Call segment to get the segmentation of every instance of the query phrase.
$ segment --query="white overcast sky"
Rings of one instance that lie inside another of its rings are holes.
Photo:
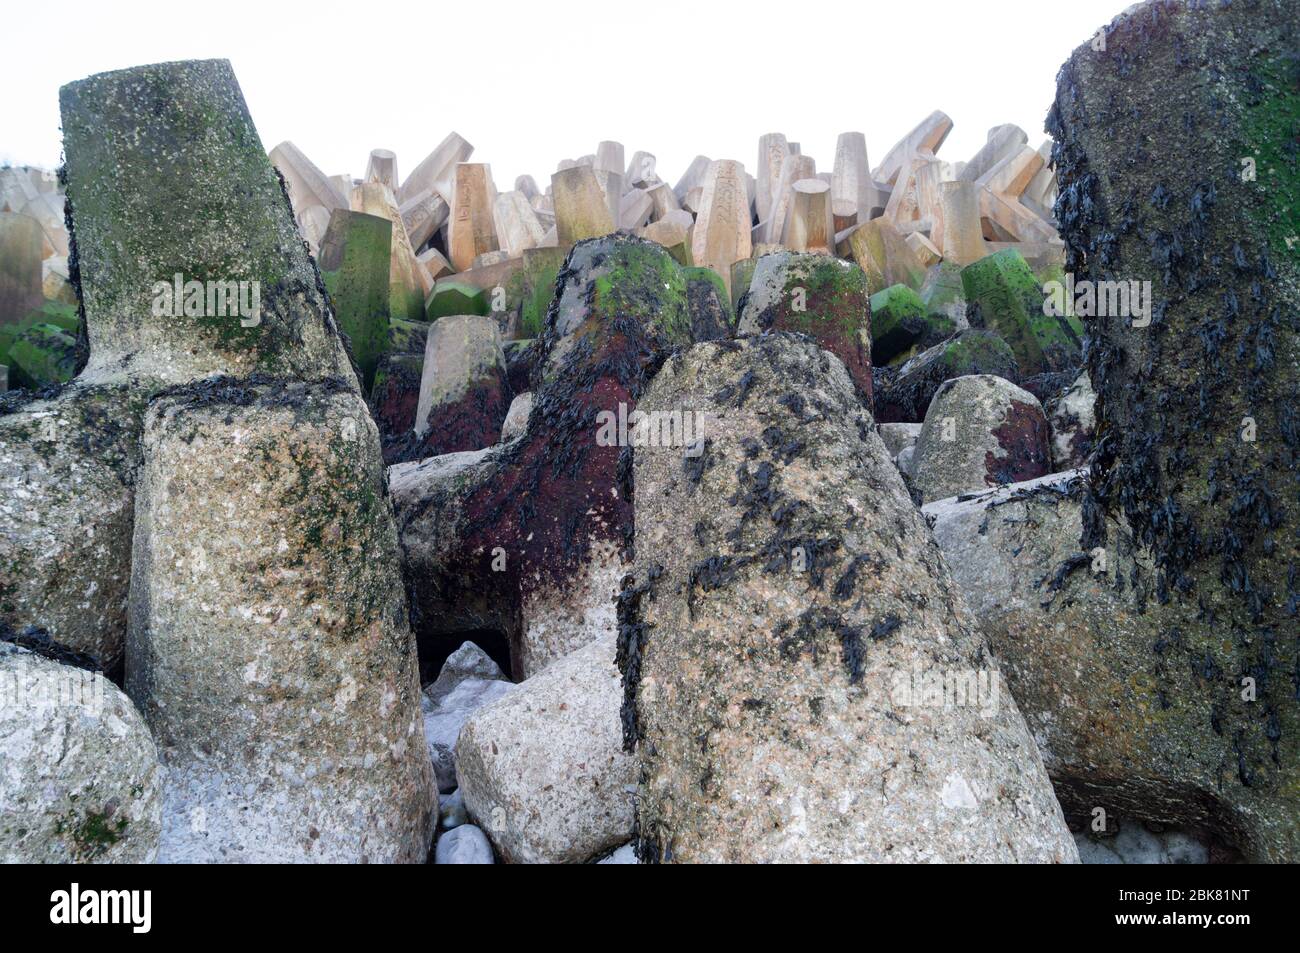
[[[863,131],[873,165],[912,126],[935,108],[945,110],[956,124],[939,156],[953,161],[965,159],[981,145],[990,126],[1014,121],[1039,144],[1057,73],[1069,53],[1129,4],[1127,0],[817,0],[813,2],[628,0],[381,0],[377,3],[287,2],[131,2],[64,0],[52,7],[34,1],[12,4],[3,17],[9,39],[0,60],[0,162],[54,166],[62,150],[57,95],[60,85],[98,72],[182,58],[230,58],[266,148],[291,139],[328,174],[363,175],[370,148],[393,149],[404,175],[452,129],[475,145],[474,161],[490,162],[497,188],[509,189],[516,175],[530,172],[544,188],[558,160],[594,152],[601,138],[657,154],[660,177],[674,182],[696,154],[741,160],[752,173],[760,134],[782,131],[829,172],[838,132]]]

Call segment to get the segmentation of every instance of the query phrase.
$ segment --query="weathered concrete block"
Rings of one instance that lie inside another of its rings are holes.
[[[395,193],[398,187],[399,178],[396,157],[395,153],[390,150],[376,149],[370,153],[364,178],[366,182],[379,183]]]
[[[1049,431],[1041,405],[1032,394],[1001,378],[989,375],[968,375],[944,382],[936,391],[928,409],[911,465],[912,480],[926,502],[984,489],[988,487],[1034,479],[1050,471]]]
[[[398,203],[405,203],[424,190],[431,190],[441,196],[449,208],[454,204],[454,181],[456,165],[469,159],[474,147],[455,132],[450,132],[425,159],[421,161],[401,184],[397,193]]]
[[[474,711],[466,721],[457,746],[457,774],[468,811],[507,863],[581,863],[627,841],[633,830],[632,792],[636,784],[635,760],[623,751],[619,715],[622,698],[619,672],[614,663],[615,635],[611,632],[559,660],[500,699]]]
[[[737,329],[738,335],[755,335],[769,331],[796,331],[810,335],[819,345],[841,359],[863,398],[870,408],[872,391],[871,352],[871,314],[866,281],[862,271],[851,263],[827,256],[781,252],[760,258],[753,274],[748,292],[741,305]]]
[[[872,358],[873,366],[881,366],[897,361],[918,350],[923,350],[942,342],[956,331],[955,322],[941,314],[931,314],[917,293],[907,286],[900,284],[891,286],[871,296],[870,300],[871,318]]]
[[[544,231],[525,194],[516,190],[498,195],[493,210],[496,233],[501,244],[508,257],[520,257],[524,251],[539,246],[544,236]]]
[[[0,837],[0,861],[7,864],[152,863],[159,850],[162,780],[155,743],[131,701],[101,674],[62,664],[0,641]]]
[[[731,264],[751,256],[750,219],[741,163],[728,160],[718,160],[711,164],[703,180],[699,211],[692,234],[692,261],[697,265],[711,268],[720,275],[729,288]]]
[[[631,507],[619,464],[632,440],[626,423],[642,387],[671,350],[691,340],[687,282],[681,268],[657,245],[623,236],[583,242],[574,248],[561,274],[542,337],[533,345],[537,358],[533,376],[534,407],[524,436],[479,454],[460,454],[392,468],[391,481],[411,583],[412,606],[422,641],[480,629],[495,629],[509,638],[514,675],[524,678],[613,628],[612,600],[626,566],[625,548],[630,539]]]
[[[551,177],[558,243],[567,246],[583,240],[610,234],[615,230],[615,221],[595,174],[587,166],[576,166],[555,173]]]
[[[1119,17],[1105,30],[1105,52],[1081,44],[1060,72],[1055,105],[1048,118],[1061,194],[1058,204],[1069,272],[1079,281],[1150,281],[1150,324],[1120,310],[1089,321],[1089,375],[1097,391],[1098,446],[1085,500],[1081,552],[1124,544],[1111,522],[1122,517],[1137,544],[1135,575],[1121,562],[1127,590],[1151,595],[1141,616],[1130,615],[1125,707],[1101,766],[1124,756],[1126,746],[1163,752],[1169,781],[1132,796],[1139,810],[1169,814],[1201,792],[1221,827],[1237,826],[1236,845],[1252,860],[1294,861],[1300,858],[1300,705],[1288,676],[1300,662],[1295,631],[1300,510],[1293,504],[1298,447],[1294,408],[1300,395],[1300,331],[1284,317],[1300,308],[1300,263],[1289,243],[1299,190],[1285,137],[1265,130],[1285,128],[1300,106],[1294,71],[1295,21],[1290,5],[1264,1],[1238,4],[1150,3]],[[1091,803],[1102,804],[1125,787],[1102,769],[1085,773]],[[1161,146],[1150,163],[1133,163],[1131,144],[1145,129]],[[1099,719],[1110,716],[1092,690],[1085,707]],[[1257,179],[1241,175],[1245,156],[1256,157]],[[1080,605],[1101,620],[1105,605]]]
[[[1007,249],[985,257],[963,268],[961,276],[971,323],[997,332],[1010,346],[1015,354],[1022,375],[1029,376],[1050,371],[1065,371],[1077,368],[1082,357],[1081,326],[1077,320],[1044,313],[1045,294],[1041,284],[1017,250]]]
[[[450,205],[433,189],[425,189],[412,196],[398,207],[412,248],[417,250],[424,246],[447,221],[450,214]],[[424,260],[426,253],[417,256],[417,260]],[[450,265],[445,271],[451,272]],[[430,249],[440,256],[440,252]],[[435,279],[441,275],[434,274]]]
[[[919,291],[925,277],[925,270],[919,259],[896,228],[888,220],[877,218],[866,222],[855,229],[849,238],[853,257],[867,277],[869,291],[873,294],[895,284],[904,284]]]
[[[391,283],[392,225],[388,218],[340,209],[332,211],[319,259],[322,278],[329,293],[340,328],[349,338],[352,355],[361,374],[361,385],[368,390],[372,387],[379,361],[389,350],[390,309],[393,287]]]
[[[403,455],[406,460],[448,453],[478,450],[496,443],[512,397],[497,321],[489,316],[461,315],[442,317],[431,325],[428,334],[414,434],[420,440],[412,452]]]
[[[702,457],[684,461],[680,451],[653,448],[636,452],[636,572],[619,597],[620,660],[625,682],[624,739],[635,743],[640,769],[637,811],[641,858],[662,861],[1073,861],[1078,857],[1034,743],[1008,692],[993,693],[1001,678],[843,366],[808,341],[778,334],[723,344],[703,344],[666,363],[641,405],[659,413],[690,410],[708,415]],[[912,682],[956,678],[962,672],[989,687],[983,698],[950,704],[912,688]]]
[[[67,190],[77,233],[79,275],[91,351],[87,374],[126,374],[178,382],[214,374],[282,373],[308,378],[335,374],[348,365],[318,291],[316,270],[302,244],[280,181],[260,144],[228,62],[213,60],[162,64],[102,74],[64,86],[60,93],[67,158]],[[260,307],[258,315],[237,314],[240,294],[212,283],[258,283]],[[175,275],[205,283],[198,294],[174,292]],[[206,196],[201,210],[190,200],[195,193]]]
[[[44,300],[42,264],[42,234],[39,222],[29,216],[7,212],[0,212],[0,325],[17,323],[41,306]]]
[[[127,688],[151,727],[167,768],[161,861],[423,861],[431,842],[435,796],[421,722],[418,668],[406,612],[396,536],[385,488],[377,430],[351,381],[297,382],[216,379],[173,390],[153,400],[146,424],[133,549]]]
[[[465,271],[472,267],[475,258],[481,254],[498,250],[499,246],[493,220],[493,208],[497,193],[487,164],[461,162],[456,165],[448,244],[449,258],[457,271]]]
[[[86,369],[63,394],[14,407],[0,418],[0,469],[5,517],[0,533],[0,620],[18,627],[36,625],[112,670],[121,660],[135,482],[144,405],[164,385],[216,374],[270,373],[308,379],[353,374],[279,179],[260,143],[227,61],[172,63],[103,74],[65,86],[61,92],[68,196],[76,228],[78,266],[73,279],[81,292],[90,351]],[[176,290],[176,275],[185,281],[204,279],[194,294]],[[196,193],[205,196],[201,209],[191,201]],[[258,306],[243,315],[245,301]]]
[[[977,374],[991,375],[1010,380],[1019,379],[1018,365],[1009,346],[995,333],[981,329],[968,328],[959,332],[951,338],[924,351],[897,368],[876,368],[880,375],[875,394],[875,413],[877,421],[919,423],[924,420],[934,394],[944,382],[963,376]]]
[[[292,142],[284,141],[269,152],[269,159],[283,177],[294,209],[299,214],[312,207],[321,206],[329,210],[348,207],[348,191],[342,190],[328,177]]]

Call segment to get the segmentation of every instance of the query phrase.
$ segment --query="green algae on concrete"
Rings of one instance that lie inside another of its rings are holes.
[[[873,366],[881,366],[894,362],[916,348],[924,349],[940,342],[953,334],[956,329],[955,322],[943,315],[929,313],[920,296],[908,286],[897,283],[871,296],[872,356]]]
[[[1119,697],[1096,688],[1070,699],[1111,723],[1102,739],[1076,732],[1055,744],[1057,790],[1067,811],[1083,814],[1100,805],[1140,818],[1207,827],[1255,861],[1300,861],[1300,704],[1293,679],[1300,666],[1296,620],[1300,599],[1300,517],[1295,480],[1300,464],[1300,329],[1300,253],[1286,238],[1296,236],[1297,25],[1294,2],[1243,0],[1229,4],[1176,3],[1165,0],[1120,16],[1105,30],[1105,52],[1083,42],[1062,68],[1048,126],[1060,183],[1057,215],[1075,281],[1150,280],[1151,320],[1144,327],[1115,314],[1088,320],[1088,370],[1094,388],[1098,438],[1082,500],[1078,552],[1104,546],[1123,581],[1129,624],[1118,633],[1103,603],[1082,638],[1107,646],[1089,664],[1128,675],[1131,691]],[[1073,587],[1060,593],[1084,609],[1090,605]],[[1059,709],[1058,691],[1047,691],[1039,703]],[[1057,675],[1049,664],[1041,670],[1044,687]],[[1135,159],[1134,143],[1147,144],[1144,160]]]
[[[934,394],[943,383],[954,378],[975,374],[989,374],[1014,381],[1019,375],[1015,358],[1008,344],[995,333],[983,329],[967,328],[945,341],[916,355],[900,367],[886,368],[875,397],[875,415],[878,422],[918,423],[923,421]]]
[[[330,295],[341,330],[349,337],[352,355],[361,373],[363,387],[369,393],[379,359],[390,349],[390,272],[391,224],[386,218],[336,209],[331,215],[330,230],[335,231],[341,254],[337,270],[323,270],[322,277]]]
[[[1044,314],[1044,290],[1018,249],[1004,249],[966,266],[961,273],[964,292],[970,307],[971,324],[995,330],[1011,346],[1023,375],[1029,376],[1051,371],[1062,371],[1077,367],[1081,357],[1081,341],[1065,318]]]
[[[685,343],[691,339],[692,324],[687,292],[686,272],[661,245],[644,240],[625,238],[615,241],[592,245],[580,252],[581,242],[565,263],[566,272],[580,266],[588,273],[591,299],[583,310],[583,324],[596,328],[622,314],[652,315],[650,322],[656,332]],[[578,302],[557,299],[558,321],[555,330],[562,334],[579,331],[579,326],[571,325]],[[545,338],[550,336],[552,329],[548,320]],[[557,281],[557,289],[564,287]]]
[[[65,186],[74,224],[78,280],[86,315],[92,367],[149,362],[164,379],[182,380],[213,373],[283,372],[313,377],[340,372],[346,367],[313,263],[298,233],[285,189],[262,146],[228,60],[163,63],[101,74],[63,86],[60,95],[66,155]],[[174,282],[176,276],[203,283],[258,282],[260,306],[256,322],[227,314],[178,315],[157,308],[157,284]]]
[[[69,381],[75,375],[77,356],[76,338],[58,326],[48,323],[37,323],[23,329],[0,355],[0,362],[10,365],[10,386],[36,390]]]
[[[747,294],[743,297],[737,328],[737,335],[746,336],[781,330],[807,334],[843,361],[864,399],[869,403],[872,395],[871,350],[871,319],[867,277],[857,265],[830,256],[782,251],[760,257]]]
[[[550,304],[554,296],[556,280],[567,254],[567,250],[556,247],[526,249],[522,255],[523,266],[510,277],[505,286],[506,309],[512,313],[506,328],[508,336],[521,339],[535,338],[542,330]]]
[[[430,324],[441,317],[452,315],[487,315],[490,311],[490,302],[487,294],[477,286],[453,277],[438,280],[425,303],[425,318]]]
[[[906,242],[895,226],[882,217],[864,223],[852,232],[849,242],[853,257],[866,275],[869,291],[874,294],[894,284],[902,283],[919,290],[926,276],[926,270],[917,255]]]

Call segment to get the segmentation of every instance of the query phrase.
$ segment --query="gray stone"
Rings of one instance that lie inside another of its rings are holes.
[[[1106,544],[1089,550],[1082,545],[1087,471],[1077,470],[988,491],[969,499],[945,499],[923,507],[945,561],[1002,663],[1010,687],[1040,748],[1059,797],[1071,818],[1087,819],[1100,806],[1109,816],[1206,831],[1248,855],[1253,844],[1269,844],[1291,807],[1286,803],[1271,804],[1267,792],[1241,792],[1222,783],[1225,750],[1210,718],[1191,718],[1184,708],[1214,669],[1169,665],[1168,655],[1179,650],[1179,632],[1152,628],[1149,618],[1158,598],[1142,580],[1152,567],[1125,524],[1106,517]]]
[[[895,464],[901,473],[906,474],[909,478],[913,475],[914,469],[915,446],[911,445],[901,449],[894,459]]]
[[[533,402],[533,396],[531,392],[515,395],[502,426],[501,443],[507,443],[523,434],[527,428],[528,419],[531,414]]]
[[[426,691],[422,704],[425,738],[439,791],[446,793],[458,788],[458,777],[456,755],[458,741],[463,725],[475,710],[514,691],[517,686],[494,675],[489,677],[464,677],[435,702]]]
[[[487,838],[479,828],[469,824],[463,824],[439,836],[435,851],[435,863],[440,864],[473,864],[482,865],[495,863],[491,845]]]
[[[1073,862],[1078,857],[1034,743],[995,665],[843,365],[802,337],[771,334],[722,344],[700,344],[666,364],[639,405],[647,412],[692,408],[707,420],[702,456],[684,460],[681,451],[638,449],[635,460],[636,572],[621,595],[619,660],[625,679],[624,739],[635,742],[641,771],[637,807],[641,857],[680,862],[935,861]]]
[[[274,380],[203,382],[154,398],[146,421],[142,470],[137,486],[126,685],[156,736],[167,773],[161,860],[184,862],[243,861],[423,862],[437,811],[431,769],[423,736],[415,646],[408,625],[397,538],[385,490],[377,429],[353,381],[332,385]]]
[[[1051,470],[1058,472],[1077,467],[1085,463],[1092,446],[1095,427],[1095,396],[1088,373],[1084,370],[1063,393],[1048,402],[1045,409],[1051,436]]]
[[[1118,831],[1110,835],[1096,834],[1087,829],[1074,834],[1082,863],[1101,864],[1206,864],[1210,861],[1208,845],[1196,836],[1179,830],[1167,829],[1154,832],[1135,821],[1129,820],[1120,824]]]
[[[1208,846],[1202,841],[1191,835],[1180,831],[1170,830],[1162,833],[1161,838],[1164,844],[1165,862],[1173,864],[1208,864],[1210,859]]]
[[[1122,826],[1109,845],[1125,864],[1160,864],[1166,862],[1164,848],[1160,838],[1137,823],[1127,823]]]
[[[877,431],[891,456],[897,457],[904,449],[914,446],[920,436],[923,425],[912,423],[882,423],[877,425]]]
[[[430,703],[438,705],[461,683],[469,679],[509,681],[508,677],[488,654],[474,642],[466,641],[448,657],[435,680],[422,690]]]
[[[440,799],[440,814],[439,825],[442,830],[451,830],[470,822],[461,792],[458,788],[449,794],[443,795]]]
[[[612,633],[586,645],[523,682],[504,699],[473,712],[462,730],[457,751],[457,772],[469,813],[491,838],[502,858],[511,863],[580,863],[628,839],[634,831],[631,791],[635,788],[635,761],[622,750],[618,716],[622,695],[618,670],[614,664],[614,638]]]
[[[999,377],[988,375],[968,375],[945,382],[934,394],[916,444],[912,465],[914,482],[926,502],[1043,476],[1049,469],[1048,430],[1040,403],[1032,394]]]
[[[0,622],[19,628],[37,624],[59,643],[92,656],[102,670],[120,672],[127,623],[126,608],[130,572],[135,482],[140,460],[139,437],[146,396],[124,381],[100,385],[77,380],[55,397],[33,400],[0,417]]]
[[[102,675],[59,663],[0,642],[0,864],[153,863],[159,848],[162,779],[155,746],[146,724],[128,698]]]
[[[1075,833],[1074,837],[1081,864],[1123,864],[1124,862],[1112,848],[1108,840],[1098,840],[1081,833]]]

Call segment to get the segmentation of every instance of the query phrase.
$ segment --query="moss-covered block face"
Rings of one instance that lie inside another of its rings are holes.
[[[931,314],[919,295],[906,285],[896,284],[871,296],[872,354],[873,366],[881,366],[895,362],[918,347],[924,348],[940,342],[954,333],[957,325],[943,314]]]
[[[429,325],[422,321],[410,321],[394,318],[389,321],[387,353],[422,355],[425,347]]]
[[[56,326],[75,337],[79,330],[80,320],[76,305],[71,305],[61,301],[46,300],[41,308],[29,315],[27,321],[37,323],[48,323]]]
[[[944,383],[955,378],[975,374],[987,374],[1014,381],[1018,376],[1018,367],[1011,349],[1003,339],[993,332],[981,329],[968,328],[909,360],[896,370],[889,368],[890,378],[876,395],[875,412],[877,421],[916,423],[923,421],[935,392]]]
[[[37,323],[20,332],[7,347],[7,354],[0,355],[0,363],[7,363],[11,369],[11,386],[37,390],[56,384],[67,383],[76,371],[76,339],[54,324]]]
[[[1293,47],[1290,51],[1255,51],[1251,59],[1247,93],[1242,99],[1242,122],[1238,141],[1242,147],[1241,156],[1253,158],[1255,180],[1261,186],[1257,199],[1248,209],[1248,217],[1265,237],[1271,254],[1278,258],[1295,254],[1300,233],[1300,158],[1296,144],[1300,126],[1300,62]]]
[[[966,266],[961,273],[965,295],[970,305],[971,323],[997,331],[1011,346],[1023,374],[1030,375],[1051,371],[1067,370],[1077,365],[1081,357],[1081,343],[1071,325],[1061,317],[1044,314],[1044,294],[1041,284],[1018,250],[1010,248],[995,253]]]
[[[870,402],[872,391],[871,356],[871,318],[867,278],[862,269],[851,263],[830,256],[779,252],[760,259],[741,309],[738,333],[744,335],[781,330],[807,334],[843,361],[864,399]]]
[[[53,301],[46,301],[42,307],[32,312],[23,321],[0,325],[0,364],[10,367],[8,387],[12,388],[39,389],[69,381],[77,370],[77,339],[80,322],[75,307]]]
[[[749,289],[758,262],[758,258],[747,258],[733,263],[731,271],[731,306],[734,314],[739,315],[740,311],[740,303]]]
[[[361,372],[363,387],[368,390],[373,384],[375,370],[380,359],[392,346],[390,335],[390,285],[389,281],[391,224],[387,219],[353,212],[346,220],[342,259],[338,271],[325,272],[322,276],[331,298],[339,325],[350,341],[351,352]]]
[[[438,280],[426,303],[425,310],[426,320],[431,323],[441,317],[452,315],[488,315],[490,303],[487,294],[475,285],[454,278]]]
[[[668,334],[683,334],[690,323],[684,307],[687,273],[679,264],[658,246],[645,242],[616,244],[607,260],[607,271],[596,278],[594,307],[599,315],[609,318],[620,311],[627,311],[655,297],[661,298],[666,308],[652,319],[658,328]]]
[[[730,297],[722,278],[709,267],[688,267],[683,270],[687,281],[687,291],[692,323],[692,337],[695,342],[730,337],[734,330],[735,320]]]
[[[685,271],[662,246],[648,241],[620,236],[589,240],[575,245],[557,279],[556,293],[539,346],[544,357],[540,368],[548,377],[571,346],[605,348],[605,337],[622,326],[623,320],[636,320],[639,333],[663,342],[665,346],[683,346],[691,342],[692,326]]]
[[[1298,71],[1294,5],[1276,0],[1242,0],[1231,4],[1149,3],[1108,27],[1104,52],[1080,46],[1059,74],[1056,101],[1048,120],[1061,189],[1056,212],[1075,281],[1150,280],[1152,293],[1151,322],[1144,327],[1117,315],[1088,319],[1088,371],[1096,392],[1097,440],[1084,506],[1081,551],[1132,544],[1139,566],[1126,584],[1141,596],[1132,636],[1123,651],[1159,656],[1155,677],[1134,688],[1150,711],[1162,713],[1159,728],[1131,716],[1122,727],[1155,751],[1152,774],[1180,779],[1132,798],[1171,815],[1198,798],[1251,858],[1294,861],[1300,857],[1300,710],[1292,677],[1300,661],[1294,634],[1300,597],[1300,510],[1295,493],[1300,454],[1300,331],[1300,256],[1285,241],[1296,229]],[[1098,804],[1114,765],[1128,763],[1129,752],[1115,746],[1102,757],[1068,763],[1070,779]]]
[[[316,271],[299,236],[284,189],[262,146],[228,61],[212,60],[160,64],[101,74],[64,86],[60,95],[67,161],[65,175],[74,233],[75,270],[86,314],[92,369],[121,361],[150,362],[164,376],[180,380],[215,372],[247,373],[257,369],[316,376],[339,371],[341,354],[331,326]],[[259,283],[261,317],[255,324],[227,314],[179,315],[157,312],[155,286],[180,274],[185,281]]]
[[[505,287],[506,308],[517,315],[517,333],[521,339],[532,339],[540,333],[544,325],[547,311],[554,296],[556,280],[567,255],[566,250],[559,248],[541,248],[527,250],[523,256],[525,266],[512,275]]]

